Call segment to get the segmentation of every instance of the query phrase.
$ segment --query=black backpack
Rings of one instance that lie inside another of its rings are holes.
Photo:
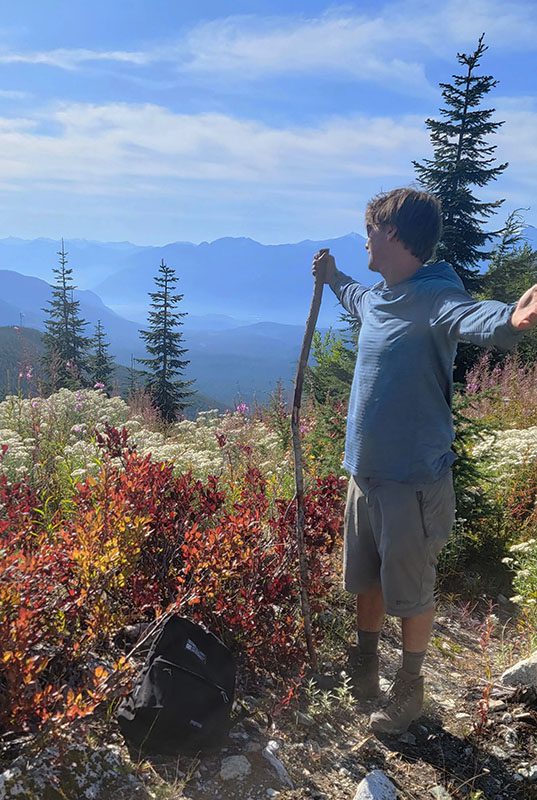
[[[144,751],[156,753],[192,752],[217,746],[228,733],[231,726],[230,716],[234,698],[236,668],[234,659],[230,651],[218,638],[190,620],[174,614],[165,621],[154,640],[131,694],[122,700],[117,712],[118,723],[126,740]]]

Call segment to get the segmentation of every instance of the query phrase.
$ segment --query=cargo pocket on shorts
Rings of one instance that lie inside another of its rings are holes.
[[[424,537],[424,565],[421,584],[420,603],[425,605],[433,602],[436,579],[436,568],[439,554],[449,537],[455,520],[455,496],[451,473],[432,484],[425,485],[416,492],[417,499]]]
[[[451,473],[432,484],[424,484],[416,493],[424,535],[426,539],[445,543],[450,535],[455,519],[455,495]]]

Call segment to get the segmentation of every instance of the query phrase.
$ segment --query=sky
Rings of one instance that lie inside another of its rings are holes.
[[[442,101],[438,84],[459,70],[456,53],[473,51],[482,32],[488,47],[479,71],[500,81],[485,101],[503,127],[492,137],[498,161],[510,164],[499,180],[478,191],[482,200],[506,199],[491,227],[499,227],[511,209],[523,208],[527,224],[537,225],[537,7],[535,0],[426,0],[332,4],[318,0],[233,0],[46,0],[0,1],[0,236],[75,238],[160,245],[174,241],[211,241],[222,236],[247,236],[267,244],[322,239],[364,231],[363,215],[368,199],[376,193],[416,181],[412,161],[432,156],[425,119],[438,117]]]

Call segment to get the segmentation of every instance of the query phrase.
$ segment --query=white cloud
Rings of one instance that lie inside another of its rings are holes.
[[[75,70],[83,64],[90,62],[112,62],[127,63],[137,65],[145,65],[154,60],[155,56],[151,52],[131,51],[99,51],[81,48],[75,49],[61,48],[48,51],[28,52],[17,53],[8,51],[0,52],[0,63],[9,64],[22,63],[52,66],[67,70]]]
[[[146,191],[152,186],[154,192],[177,192],[174,181],[225,182],[231,186],[241,184],[315,187],[331,181],[349,182],[362,176],[395,176],[407,173],[410,159],[423,151],[427,137],[420,118],[409,116],[399,120],[377,117],[332,118],[315,127],[271,127],[252,120],[243,120],[222,114],[181,115],[158,106],[118,104],[103,105],[71,104],[57,108],[41,119],[0,119],[0,172],[16,186],[22,181],[36,180],[82,192],[123,193]],[[52,126],[60,130],[53,136],[44,132]]]
[[[67,197],[73,194],[105,197],[164,196],[172,202],[184,202],[194,186],[201,204],[203,196],[217,191],[223,202],[238,192],[293,196],[297,193],[332,193],[332,202],[347,205],[354,194],[401,184],[413,179],[412,159],[421,159],[430,152],[429,138],[421,117],[408,115],[401,118],[354,116],[331,117],[313,126],[272,126],[219,113],[179,114],[157,105],[120,105],[63,104],[32,118],[0,118],[0,170],[5,190],[53,190]],[[499,102],[496,117],[506,123],[494,137],[499,161],[510,161],[510,167],[494,187],[500,197],[504,188],[519,195],[519,203],[526,205],[537,191],[537,103],[523,97],[518,104],[512,99]]]
[[[292,16],[275,18],[237,17],[215,20],[196,27],[185,40],[188,69],[196,73],[233,74],[245,79],[274,74],[323,72],[349,75],[358,80],[372,81],[411,91],[426,89],[427,85],[423,64],[425,57],[433,55],[453,59],[453,50],[474,47],[481,32],[486,31],[486,42],[493,43],[495,51],[535,49],[537,45],[537,22],[532,2],[504,2],[500,0],[449,0],[441,4],[433,4],[428,0],[396,0],[367,15],[341,9],[313,18]]]
[[[198,27],[190,33],[186,41],[184,69],[199,74],[235,75],[248,80],[270,75],[321,73],[325,74],[344,73],[360,80],[379,82],[395,86],[403,85],[408,91],[428,89],[423,64],[415,61],[405,61],[390,49],[382,47],[392,39],[391,30],[383,28],[383,18],[373,18],[329,15],[314,19],[261,19],[240,17],[214,21]]]
[[[29,92],[16,90],[10,90],[0,89],[0,98],[8,99],[21,100],[29,98],[31,95]]]
[[[23,63],[52,66],[67,70],[75,70],[86,64],[104,62],[140,67],[158,63],[172,65],[178,72],[221,80],[235,77],[243,81],[278,75],[346,75],[355,80],[376,83],[410,93],[426,93],[431,91],[425,72],[424,61],[432,56],[453,60],[454,51],[473,48],[482,32],[486,32],[486,42],[494,47],[495,52],[535,50],[537,46],[537,19],[534,13],[534,0],[448,0],[441,4],[433,4],[428,0],[395,0],[366,15],[343,6],[316,17],[292,14],[277,17],[241,16],[224,17],[195,26],[178,41],[154,44],[139,50],[100,50],[63,48],[36,52],[0,52],[0,63]]]

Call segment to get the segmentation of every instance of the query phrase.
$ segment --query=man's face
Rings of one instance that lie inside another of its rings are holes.
[[[365,245],[369,254],[368,269],[374,272],[382,272],[382,267],[389,255],[392,246],[393,236],[391,232],[392,229],[386,226],[375,226],[371,224],[367,224],[366,229],[368,238]]]

